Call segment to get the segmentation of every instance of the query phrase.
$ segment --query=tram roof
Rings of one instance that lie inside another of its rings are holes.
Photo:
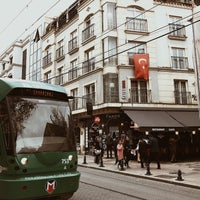
[[[58,92],[67,94],[64,88],[64,87],[57,85],[50,84],[42,82],[33,81],[17,79],[7,78],[0,78],[0,100],[1,100],[10,92],[14,89],[17,88],[24,88],[37,89],[41,89],[45,90]]]

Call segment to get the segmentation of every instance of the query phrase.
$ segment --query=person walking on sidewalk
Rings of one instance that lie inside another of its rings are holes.
[[[97,136],[95,139],[94,146],[94,150],[93,155],[94,153],[94,162],[97,164],[99,164],[100,160],[101,153],[102,153],[100,145],[99,137]]]
[[[120,168],[120,170],[124,170],[124,162],[123,164],[124,158],[124,148],[122,139],[120,139],[117,145],[117,156]]]
[[[130,144],[130,140],[128,136],[128,135],[125,136],[124,145],[124,157],[125,165],[128,169],[129,167],[130,169],[129,162],[131,158],[130,159],[131,155]]]
[[[157,138],[152,135],[149,135],[150,147],[151,147],[150,158],[150,162],[153,161],[155,161],[157,164],[157,169],[160,169],[160,154],[159,149],[160,151],[159,147],[159,143]]]
[[[113,141],[110,133],[109,133],[106,138],[106,145],[107,149],[106,147],[107,154],[107,158],[112,158],[113,143]]]

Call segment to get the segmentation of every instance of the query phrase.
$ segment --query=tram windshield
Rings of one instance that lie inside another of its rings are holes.
[[[10,114],[11,129],[15,136],[14,138],[15,148],[15,153],[30,153],[41,152],[64,151],[70,151],[75,149],[75,142],[72,125],[73,123],[70,116],[70,111],[68,102],[61,101],[57,101],[45,99],[25,98],[20,97],[16,96],[9,96],[7,101]]]

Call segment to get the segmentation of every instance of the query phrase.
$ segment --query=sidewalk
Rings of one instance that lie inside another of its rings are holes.
[[[161,162],[161,169],[157,169],[157,164],[155,163],[151,163],[150,167],[150,171],[151,175],[146,175],[147,171],[146,168],[141,168],[139,163],[138,162],[134,160],[129,162],[130,168],[123,170],[125,171],[120,171],[115,164],[115,158],[111,159],[103,158],[103,167],[94,163],[94,157],[90,155],[86,155],[86,164],[84,164],[84,156],[82,155],[78,155],[78,165],[81,166],[91,168],[95,168],[101,170],[109,171],[115,173],[120,173],[131,176],[145,178],[160,181],[178,185],[200,189],[200,161],[192,162],[179,162],[175,163],[165,162]],[[181,172],[181,176],[179,175],[178,177],[178,173],[179,169]]]

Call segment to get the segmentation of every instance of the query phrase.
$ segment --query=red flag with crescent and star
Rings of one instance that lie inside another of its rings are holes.
[[[133,58],[135,69],[135,78],[138,79],[143,79],[148,80],[149,78],[149,54],[135,54],[134,53]]]

